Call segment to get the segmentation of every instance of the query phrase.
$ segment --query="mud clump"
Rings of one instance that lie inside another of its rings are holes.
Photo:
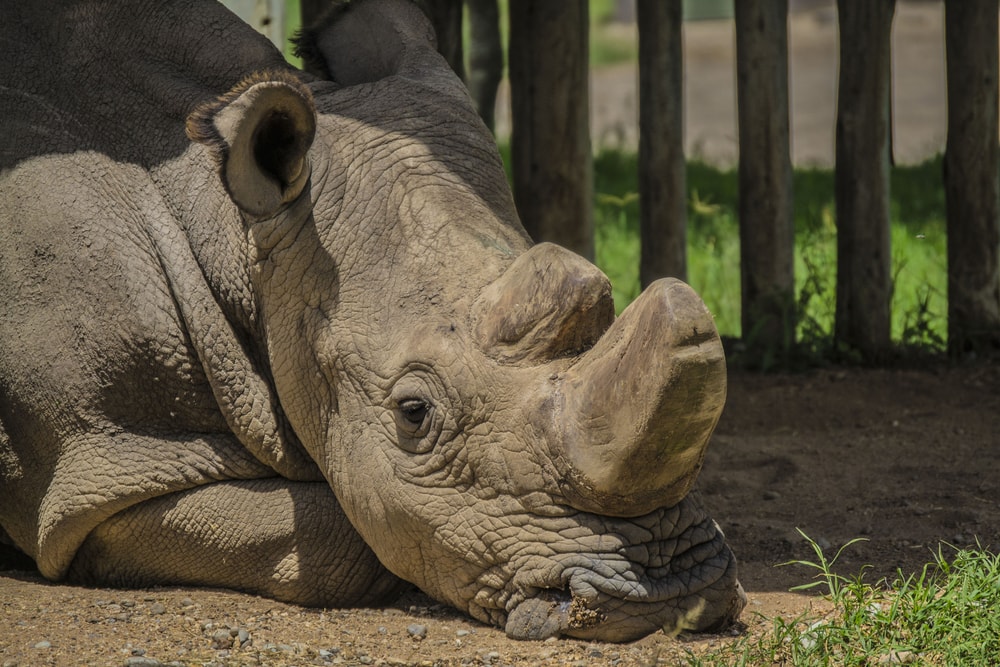
[[[593,627],[603,622],[606,618],[605,614],[601,613],[600,611],[588,608],[583,600],[577,597],[573,597],[567,612],[568,627],[576,629],[583,629]]]

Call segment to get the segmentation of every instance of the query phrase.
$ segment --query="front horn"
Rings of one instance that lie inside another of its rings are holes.
[[[676,504],[688,493],[701,467],[705,447],[720,417],[726,397],[726,368],[723,348],[711,315],[693,289],[677,279],[665,279],[652,283],[588,351],[563,374],[549,377],[548,399],[543,401],[540,414],[568,502],[579,509],[605,515],[636,516]]]

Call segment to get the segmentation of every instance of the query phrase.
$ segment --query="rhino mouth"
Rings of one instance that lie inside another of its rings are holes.
[[[547,566],[530,565],[531,574],[514,577],[518,590],[506,602],[505,632],[512,638],[539,640],[557,636],[604,641],[631,641],[661,629],[670,635],[685,631],[709,631],[723,628],[735,621],[745,604],[746,598],[737,579],[736,562],[719,527],[705,516],[695,524],[680,526],[670,520],[671,510],[659,510],[646,519],[659,519],[659,526],[672,526],[671,534],[647,542],[626,544],[611,536],[604,540],[607,551],[567,553],[549,556]],[[535,585],[523,585],[534,578]]]

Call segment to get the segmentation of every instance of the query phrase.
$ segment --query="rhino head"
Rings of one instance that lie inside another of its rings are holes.
[[[259,74],[191,116],[188,133],[214,153],[225,189],[241,211],[256,254],[250,268],[276,394],[298,440],[329,483],[356,530],[389,570],[432,596],[522,639],[563,635],[612,641],[633,639],[660,628],[709,629],[732,621],[744,605],[734,559],[720,531],[690,492],[726,396],[724,353],[711,316],[693,290],[675,279],[654,283],[616,321],[607,277],[585,260],[552,244],[532,245],[519,223],[493,139],[480,122],[463,87],[434,49],[432,30],[416,7],[400,0],[371,0],[352,4],[305,42],[304,52],[327,71],[331,81],[308,81],[282,71]]]

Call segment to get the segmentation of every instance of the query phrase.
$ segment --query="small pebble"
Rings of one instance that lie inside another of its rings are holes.
[[[43,640],[34,644],[33,648],[38,649],[47,649],[51,648],[52,644],[48,640]]]
[[[149,610],[151,615],[161,615],[166,612],[166,608],[162,603],[156,602],[151,605]]]
[[[464,637],[469,635],[470,634],[468,630],[461,629],[456,632],[456,636],[459,637]]]
[[[217,630],[212,637],[212,648],[216,650],[224,650],[232,647],[232,638],[228,630]]]
[[[909,651],[890,651],[890,653],[879,657],[877,664],[907,664],[915,662],[918,659],[919,655]]]
[[[125,662],[125,667],[162,667],[163,663],[155,659],[144,657],[136,656],[128,658]]]
[[[407,627],[407,633],[412,637],[416,639],[422,639],[426,637],[427,631],[427,627],[423,625],[417,624],[412,624]]]

